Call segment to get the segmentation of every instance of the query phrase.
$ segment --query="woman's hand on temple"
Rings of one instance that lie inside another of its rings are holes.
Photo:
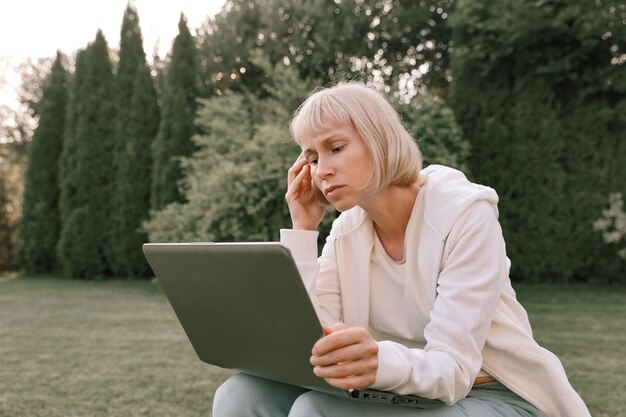
[[[320,193],[313,184],[308,161],[301,154],[288,172],[288,183],[287,192],[285,196],[289,209],[293,225],[293,229],[308,230],[316,230],[323,217],[325,209],[324,205],[319,199],[318,195],[316,199],[316,193]]]
[[[365,388],[370,386],[375,382],[378,365],[378,345],[366,329],[358,327],[351,327],[343,323],[339,323],[329,327],[324,325],[324,331],[326,335],[316,342],[312,350],[311,363],[314,367],[314,373],[318,376],[323,378],[331,385],[341,389]]]

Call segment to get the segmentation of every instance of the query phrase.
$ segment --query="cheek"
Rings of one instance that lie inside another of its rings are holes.
[[[314,182],[317,176],[317,170],[318,170],[317,166],[316,166],[309,164],[309,173]]]
[[[312,182],[315,186],[319,188],[320,182],[321,184],[321,180],[317,175],[317,167],[311,167],[310,174]]]
[[[321,181],[317,176],[313,176],[312,179],[312,183],[315,187],[320,188],[321,182]]]

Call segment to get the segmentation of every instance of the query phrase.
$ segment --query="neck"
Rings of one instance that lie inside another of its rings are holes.
[[[390,242],[404,243],[404,237],[417,195],[420,188],[416,183],[411,185],[403,187],[393,186],[388,187],[373,195],[367,197],[358,205],[372,218],[376,232],[382,242]]]

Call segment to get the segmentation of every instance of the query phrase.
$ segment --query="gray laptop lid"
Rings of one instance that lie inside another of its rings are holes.
[[[145,254],[199,358],[204,362],[226,368],[234,369],[288,383],[316,389],[336,390],[313,374],[309,361],[312,346],[324,334],[310,300],[303,285],[289,251],[278,243],[175,243],[171,244],[147,244],[143,246]]]
[[[144,253],[199,358],[207,363],[287,383],[334,394],[424,408],[441,407],[442,402],[369,390],[344,391],[333,387],[315,375],[309,362],[312,346],[324,334],[321,325],[288,249],[275,242],[257,243],[152,243],[143,245]]]

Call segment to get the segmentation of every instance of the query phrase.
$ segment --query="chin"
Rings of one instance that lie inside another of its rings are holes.
[[[331,203],[332,207],[339,212],[344,212],[349,210],[356,206],[356,204],[353,204],[349,202],[345,202],[339,201],[340,202]]]

